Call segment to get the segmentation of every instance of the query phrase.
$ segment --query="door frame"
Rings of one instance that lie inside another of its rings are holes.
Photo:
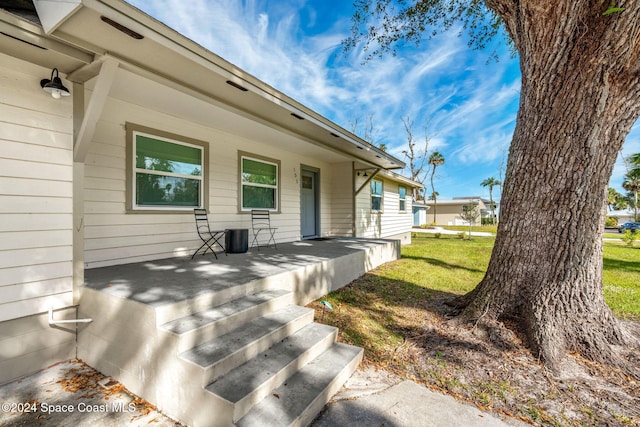
[[[301,164],[300,169],[301,173],[300,180],[300,235],[302,239],[308,239],[320,237],[321,224],[320,223],[320,169],[312,166]],[[313,235],[304,236],[302,230],[303,201],[302,192],[302,174],[305,172],[313,174],[314,178],[314,215],[315,229]]]

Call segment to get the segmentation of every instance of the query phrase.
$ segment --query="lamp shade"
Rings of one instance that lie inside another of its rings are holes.
[[[63,96],[70,96],[69,90],[63,85],[61,80],[58,75],[58,71],[56,67],[52,70],[51,79],[42,79],[40,83],[41,86],[45,92],[50,93],[53,98],[58,99]]]

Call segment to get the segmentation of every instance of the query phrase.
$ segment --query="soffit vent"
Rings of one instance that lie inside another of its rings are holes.
[[[237,83],[230,80],[227,80],[226,83],[244,92],[248,91],[248,89],[244,87]]]
[[[101,16],[101,20],[127,35],[137,40],[140,40],[144,38],[142,35],[107,17],[103,16]]]
[[[38,45],[22,39],[11,35],[4,32],[0,32],[0,34],[1,34],[8,37],[13,39],[35,47],[44,50],[49,50],[46,48]]]

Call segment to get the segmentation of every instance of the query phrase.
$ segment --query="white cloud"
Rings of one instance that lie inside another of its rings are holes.
[[[215,53],[346,128],[356,119],[362,124],[372,115],[376,131],[376,142],[384,142],[391,153],[401,158],[401,151],[406,143],[406,134],[400,117],[410,116],[414,121],[416,134],[422,136],[425,126],[430,138],[430,149],[442,150],[449,161],[442,173],[462,179],[470,171],[469,164],[477,163],[485,165],[499,158],[510,137],[519,94],[519,79],[505,74],[513,62],[506,53],[501,64],[486,64],[486,55],[469,53],[466,41],[458,36],[455,30],[440,34],[433,43],[424,42],[419,49],[406,48],[397,56],[388,55],[381,59],[374,59],[362,65],[365,54],[361,49],[355,49],[346,55],[342,55],[340,43],[349,33],[350,15],[335,21],[323,32],[305,36],[305,29],[316,24],[320,17],[311,2],[299,1],[269,3],[264,0],[197,0],[186,2],[180,0],[128,1]],[[301,29],[302,16],[310,17]]]

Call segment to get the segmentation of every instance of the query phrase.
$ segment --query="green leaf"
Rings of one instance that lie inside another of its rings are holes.
[[[609,7],[603,14],[603,16],[609,15],[617,12],[621,12],[625,10],[625,8],[615,7]]]

